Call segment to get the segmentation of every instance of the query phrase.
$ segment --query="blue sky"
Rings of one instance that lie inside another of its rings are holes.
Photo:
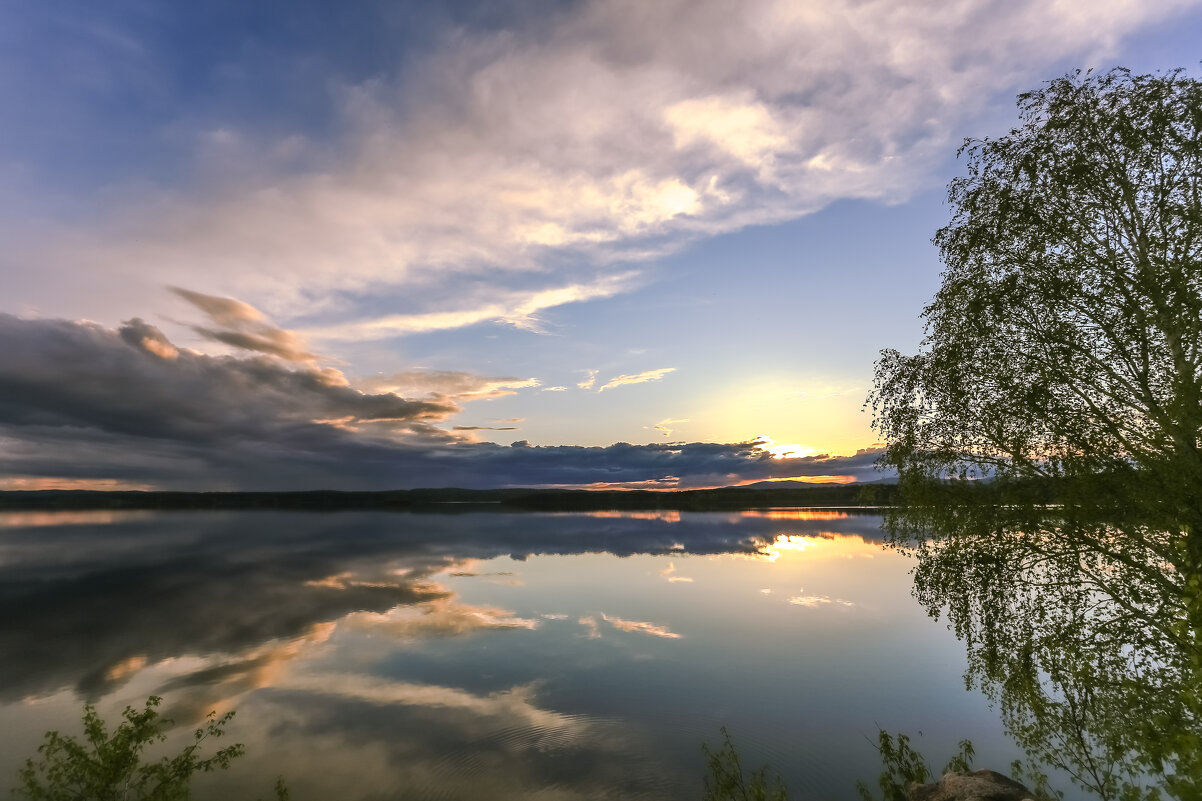
[[[880,348],[914,351],[921,337],[921,309],[939,285],[940,262],[929,238],[947,218],[942,189],[959,168],[954,153],[963,137],[999,135],[1015,122],[1014,95],[1076,67],[1198,70],[1202,2],[786,2],[775,0],[387,3],[335,4],[292,3],[10,2],[0,14],[0,233],[8,245],[0,255],[0,365],[0,482],[5,486],[273,487],[558,484],[692,487],[804,475],[872,479],[870,416],[861,409]]]

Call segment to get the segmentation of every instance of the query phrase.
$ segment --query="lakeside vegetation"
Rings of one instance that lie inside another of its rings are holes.
[[[900,504],[884,511],[887,543],[914,558],[914,596],[930,615],[945,619],[967,649],[966,686],[980,688],[1000,712],[1004,729],[1027,756],[1027,767],[1056,769],[1081,790],[1106,801],[1202,799],[1202,395],[1202,83],[1179,71],[1140,76],[1122,68],[1099,74],[1078,71],[1019,97],[1021,123],[1004,136],[965,142],[966,174],[948,185],[952,221],[933,238],[945,267],[941,288],[924,311],[927,332],[917,354],[883,350],[868,403],[885,449],[880,460],[900,475]]]
[[[245,747],[238,742],[204,756],[203,748],[226,735],[225,728],[234,715],[233,711],[219,717],[213,712],[209,713],[203,725],[193,731],[190,742],[177,752],[155,758],[146,752],[165,743],[173,721],[162,717],[158,711],[162,698],[150,695],[141,711],[127,706],[112,731],[90,703],[84,706],[82,739],[48,730],[35,757],[27,759],[19,772],[19,784],[11,790],[15,798],[31,801],[186,801],[190,798],[191,783],[196,774],[227,770],[234,760],[244,755]],[[290,793],[281,777],[274,787],[275,801],[287,801]]]
[[[193,731],[187,745],[169,754],[148,754],[166,743],[174,722],[158,713],[163,698],[151,695],[140,710],[126,706],[119,721],[111,730],[92,704],[85,704],[82,715],[82,739],[53,730],[46,733],[35,757],[27,758],[18,772],[18,784],[11,790],[13,797],[27,801],[186,801],[191,797],[192,781],[199,774],[228,770],[233,762],[246,754],[245,746],[238,742],[205,754],[203,749],[226,734],[225,729],[236,713],[209,713],[201,726]],[[706,765],[703,801],[788,801],[788,792],[781,777],[767,766],[748,772],[725,726],[721,729],[722,743],[716,748],[702,744]],[[882,801],[908,801],[910,786],[928,782],[937,776],[904,734],[894,736],[881,729],[876,747],[884,767],[877,780]],[[958,752],[940,773],[970,771],[974,746],[962,740]],[[284,777],[278,777],[274,786],[274,801],[288,801],[291,795]],[[877,801],[866,783],[856,782],[861,801]]]

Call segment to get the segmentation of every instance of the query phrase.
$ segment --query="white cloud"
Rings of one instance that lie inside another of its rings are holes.
[[[690,577],[681,576],[676,574],[676,568],[673,562],[669,562],[669,566],[659,571],[659,575],[664,576],[669,583],[692,583],[694,580]]]
[[[408,397],[423,396],[433,399],[461,402],[510,396],[516,394],[515,390],[538,387],[541,382],[536,378],[479,376],[471,373],[441,370],[412,370],[388,376],[379,376],[363,379],[357,382],[360,388],[376,392],[386,392]],[[501,422],[520,422],[520,419],[512,418]]]
[[[706,143],[756,169],[764,168],[775,153],[790,150],[790,139],[785,130],[765,105],[751,100],[751,93],[745,91],[742,97],[727,97],[715,96],[684,100],[666,108],[664,117],[673,134],[676,148],[680,150],[701,143]]]
[[[660,368],[629,375],[623,374],[611,379],[599,388],[597,392],[600,392],[620,386],[650,382],[662,379],[666,374],[674,372],[677,368]]]
[[[840,198],[901,200],[930,177],[931,164],[947,155],[970,118],[999,97],[1034,85],[1065,60],[1104,64],[1120,38],[1197,2],[1101,0],[1092,3],[970,0],[961,3],[753,0],[733,5],[722,0],[593,0],[558,18],[556,27],[534,36],[515,31],[448,36],[419,70],[342,89],[340,129],[350,131],[317,170],[297,175],[272,166],[221,172],[226,183],[208,191],[164,190],[115,204],[113,214],[87,231],[39,231],[47,244],[34,253],[14,247],[9,253],[99,284],[118,274],[128,282],[179,283],[236,293],[280,314],[294,313],[323,289],[368,293],[381,286],[449,281],[465,273],[494,276],[530,270],[553,297],[530,296],[531,306],[507,303],[386,318],[324,332],[331,337],[385,336],[450,328],[496,319],[525,327],[537,310],[625,291],[629,284],[569,299],[557,294],[580,283],[569,266],[646,258],[699,236],[802,216]],[[225,127],[221,135],[269,155],[303,131],[255,143],[253,134]]]
[[[579,283],[530,292],[511,292],[500,300],[473,308],[410,314],[397,314],[338,325],[307,329],[306,334],[314,339],[333,340],[368,340],[459,328],[487,322],[502,323],[533,332],[544,331],[537,312],[567,304],[611,297],[630,286],[637,273],[628,271],[612,276],[607,276],[591,283]]]
[[[679,424],[689,422],[689,419],[678,419],[666,418],[651,427],[654,430],[658,431],[664,436],[670,436],[675,429],[670,427]]]

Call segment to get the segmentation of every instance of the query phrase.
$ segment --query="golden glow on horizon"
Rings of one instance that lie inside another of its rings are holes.
[[[151,484],[125,481],[118,479],[95,479],[29,476],[0,477],[0,491],[82,490],[107,491],[148,491],[154,488]]]
[[[811,475],[776,477],[764,479],[750,479],[737,486],[761,483],[772,482],[830,483],[843,484],[855,483],[857,480],[854,476],[843,474],[824,474],[820,475]]]
[[[542,489],[558,489],[620,491],[630,490],[673,491],[680,489],[677,478],[671,477],[666,479],[653,479],[642,481],[618,482],[595,482],[587,484],[541,484],[535,486]]]
[[[767,441],[768,449],[778,456],[782,453],[799,456],[826,454],[848,456],[876,441],[879,436],[871,429],[871,416],[860,408],[868,389],[852,383],[844,376],[755,375],[749,372],[741,376],[735,376],[712,390],[717,394],[702,398],[700,403],[679,408],[679,416],[690,418],[689,437],[698,441],[741,442],[757,436]]]
[[[778,459],[794,458],[817,455],[818,451],[810,447],[795,443],[777,443],[770,438],[764,437],[761,449],[772,454],[773,458]]]
[[[811,521],[827,521],[845,519],[850,517],[849,513],[837,511],[805,509],[771,509],[767,510],[747,510],[740,513],[741,518],[760,518],[778,520]]]

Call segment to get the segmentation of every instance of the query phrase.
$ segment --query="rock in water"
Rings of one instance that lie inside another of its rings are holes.
[[[909,789],[910,801],[1032,801],[1035,795],[1020,783],[1002,774],[989,770],[980,770],[967,773],[947,773],[938,782],[922,785],[912,784]]]

